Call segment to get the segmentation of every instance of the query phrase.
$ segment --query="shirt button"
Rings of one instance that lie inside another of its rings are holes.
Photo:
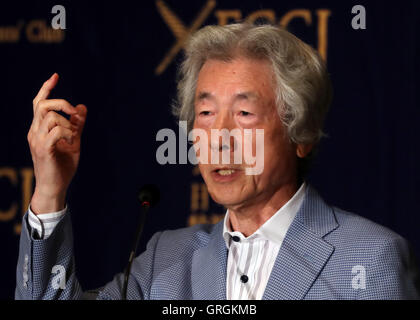
[[[240,238],[237,236],[233,236],[232,239],[233,241],[238,242],[240,241]]]
[[[248,276],[246,275],[242,275],[240,279],[243,283],[247,283],[248,281]]]

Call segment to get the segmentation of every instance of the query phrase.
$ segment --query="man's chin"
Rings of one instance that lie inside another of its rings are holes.
[[[214,194],[210,194],[213,200],[220,205],[221,205],[228,208],[234,206],[236,206],[244,202],[244,199],[238,196],[232,194],[217,192]]]

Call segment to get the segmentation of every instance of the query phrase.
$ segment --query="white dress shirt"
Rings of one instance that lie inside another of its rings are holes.
[[[28,219],[30,227],[34,229],[38,239],[47,239],[51,234],[56,226],[65,214],[67,211],[67,206],[61,211],[36,215],[32,211],[29,204],[28,213]]]
[[[288,230],[302,203],[305,192],[305,183],[303,183],[299,189],[291,199],[284,205],[254,233],[246,238],[241,232],[231,230],[229,218],[229,211],[225,214],[223,235],[227,247],[229,251],[228,255],[226,285],[226,294],[227,300],[261,300],[280,248]]]
[[[258,300],[262,298],[264,291],[280,248],[288,230],[302,203],[304,197],[306,184],[303,183],[293,197],[284,205],[254,233],[247,238],[240,232],[231,230],[229,219],[229,211],[225,214],[224,223],[223,236],[227,247],[229,251],[228,255],[226,285],[226,296],[228,300]],[[67,207],[59,212],[48,213],[39,215],[34,215],[29,205],[29,226],[35,230],[39,239],[47,239],[67,211]]]

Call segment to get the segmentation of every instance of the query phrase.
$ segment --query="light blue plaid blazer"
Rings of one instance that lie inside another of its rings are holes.
[[[262,299],[419,299],[419,271],[406,241],[400,236],[388,229],[359,216],[327,205],[313,188],[308,185],[303,203],[288,231],[278,254]],[[224,220],[214,225],[197,225],[192,227],[156,233],[149,242],[146,250],[133,261],[128,290],[128,299],[226,299],[226,274],[228,253],[222,234]],[[23,221],[17,269],[16,299],[120,299],[123,280],[123,275],[119,274],[107,285],[94,291],[83,292],[75,274],[72,231],[69,213],[63,218],[47,240],[35,240],[25,214]],[[58,288],[54,284],[56,273],[52,272],[55,265],[59,265],[66,269],[65,288]],[[364,281],[359,277],[364,276]]]

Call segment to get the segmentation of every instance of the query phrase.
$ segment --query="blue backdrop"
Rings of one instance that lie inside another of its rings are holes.
[[[135,194],[141,185],[152,182],[159,186],[162,194],[161,201],[148,218],[139,251],[143,250],[148,239],[158,230],[178,228],[199,222],[216,222],[225,211],[209,199],[201,178],[191,165],[159,165],[156,160],[156,133],[163,128],[178,129],[169,106],[175,96],[175,72],[182,56],[182,50],[174,50],[183,37],[173,31],[177,27],[187,33],[201,12],[202,18],[198,27],[208,24],[221,24],[239,19],[267,20],[277,24],[287,24],[289,30],[318,49],[327,61],[335,91],[334,100],[325,126],[329,137],[322,141],[318,158],[308,179],[330,203],[359,214],[389,227],[409,240],[420,257],[420,240],[418,144],[419,101],[419,1],[399,1],[388,4],[384,1],[213,1],[209,0],[189,1],[164,0],[160,1],[93,3],[60,2],[66,8],[66,30],[54,31],[51,27],[53,2],[38,3],[17,1],[0,3],[0,239],[1,247],[0,298],[13,299],[21,216],[27,208],[34,184],[31,156],[26,138],[32,119],[32,100],[42,83],[54,72],[60,73],[60,81],[52,96],[66,99],[73,104],[84,103],[88,108],[88,119],[83,137],[81,164],[68,196],[74,228],[77,274],[84,288],[98,287],[108,281],[125,267],[139,209]],[[351,8],[357,4],[363,4],[367,13],[365,30],[353,30]]]

